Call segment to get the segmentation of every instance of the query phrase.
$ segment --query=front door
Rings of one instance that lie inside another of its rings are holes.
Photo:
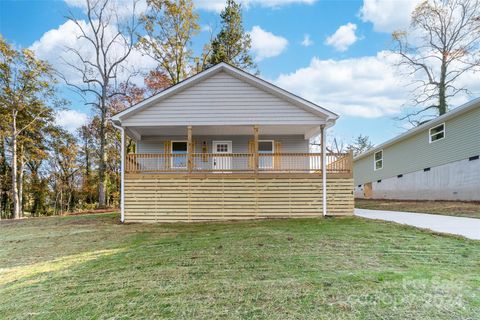
[[[232,154],[232,141],[213,141],[213,154],[219,154],[219,156],[214,156],[213,158],[212,167],[214,171],[226,171],[231,170],[232,166],[232,157],[227,154]]]

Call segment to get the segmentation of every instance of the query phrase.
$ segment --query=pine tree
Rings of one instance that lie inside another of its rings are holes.
[[[222,26],[220,31],[216,37],[211,41],[211,52],[207,60],[207,67],[221,62],[225,62],[242,69],[249,70],[256,69],[256,65],[249,51],[251,47],[251,39],[249,34],[244,31],[241,5],[236,3],[234,0],[227,0],[226,6],[220,15],[222,22],[221,21]]]

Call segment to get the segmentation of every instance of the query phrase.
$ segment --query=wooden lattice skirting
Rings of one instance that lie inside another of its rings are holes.
[[[318,178],[257,178],[253,177],[233,179],[219,177],[199,178],[181,177],[167,177],[160,175],[125,175],[125,222],[165,222],[186,221],[229,220],[296,217],[317,217],[322,216],[322,180]],[[353,178],[327,178],[327,214],[336,216],[341,215],[352,215],[354,206],[353,189]]]

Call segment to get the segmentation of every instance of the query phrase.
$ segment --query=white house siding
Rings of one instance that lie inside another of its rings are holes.
[[[156,104],[128,117],[122,121],[122,126],[128,126],[189,125],[214,125],[277,124],[321,124],[324,119],[268,92],[264,91],[249,83],[238,79],[227,73],[222,71],[188,88],[162,100]]]
[[[410,173],[404,174],[400,177],[397,176],[372,182],[372,198],[377,199],[423,200],[450,200],[473,201],[480,201],[480,160],[470,160],[469,159],[449,163],[441,166],[431,167],[429,171],[420,170]],[[360,198],[364,198],[364,185],[355,185],[355,197]]]

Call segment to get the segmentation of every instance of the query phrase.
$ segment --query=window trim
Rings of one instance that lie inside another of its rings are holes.
[[[223,153],[229,154],[233,153],[233,144],[232,140],[213,140],[212,143],[212,153],[219,154],[225,154]],[[229,146],[230,152],[218,152],[215,147],[215,146],[217,143],[221,143],[226,144]]]
[[[382,149],[375,152],[374,151],[373,158],[373,163],[374,171],[382,170],[383,169],[384,157],[384,150]],[[376,154],[380,152],[381,152],[382,155],[381,158],[382,159],[376,160]],[[377,169],[376,164],[379,161],[381,161],[382,164],[380,168],[378,168]]]
[[[430,128],[429,129],[429,143],[433,143],[444,139],[446,136],[446,127],[445,122],[438,124]],[[435,134],[433,135],[437,135],[443,132],[443,137],[435,140],[432,140],[432,130],[443,125],[443,131],[438,132]]]
[[[188,153],[188,141],[186,140],[172,140],[171,143],[170,154],[173,156],[170,156],[171,168],[176,169],[186,169],[187,167],[187,162],[185,162],[185,166],[175,166],[174,163],[175,163],[173,154],[173,144],[179,142],[183,143],[187,143],[187,155]]]
[[[272,146],[272,152],[270,153],[274,154],[275,152],[275,144],[274,140],[258,140],[259,145],[261,141],[262,142],[271,142]],[[259,152],[260,154],[260,149]]]

